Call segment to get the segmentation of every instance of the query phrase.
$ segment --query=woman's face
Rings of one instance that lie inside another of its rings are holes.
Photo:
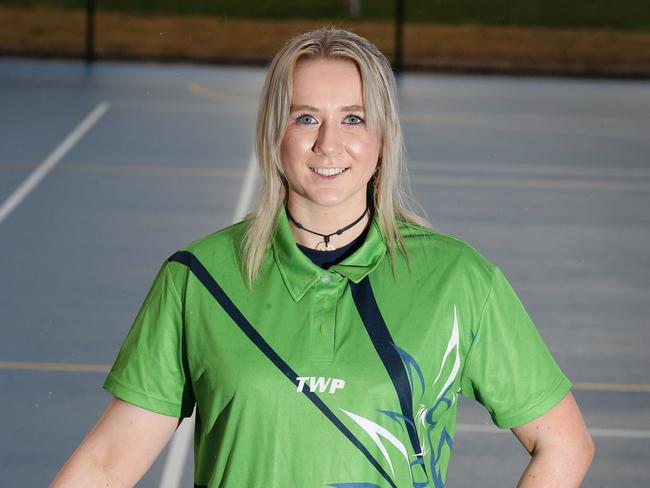
[[[289,188],[289,200],[293,206],[309,207],[313,210],[336,210],[352,218],[364,210],[366,203],[366,187],[376,167],[381,148],[380,136],[367,130],[363,102],[362,79],[355,63],[345,59],[300,59],[295,67],[290,114],[281,145],[281,157]]]

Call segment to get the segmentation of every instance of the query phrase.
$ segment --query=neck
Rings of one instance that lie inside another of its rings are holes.
[[[289,199],[287,206],[292,218],[305,228],[299,228],[295,223],[290,220],[292,231],[298,243],[313,249],[320,243],[324,243],[324,238],[307,231],[306,229],[322,234],[331,234],[353,223],[363,214],[361,220],[340,234],[331,235],[328,242],[336,248],[340,248],[356,239],[365,229],[370,219],[369,211],[364,214],[365,202],[361,205],[356,205],[344,211],[339,208],[304,206]]]

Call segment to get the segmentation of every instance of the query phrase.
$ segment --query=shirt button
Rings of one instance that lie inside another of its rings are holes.
[[[327,275],[329,274],[325,274],[321,276],[321,281],[326,284],[330,282],[331,280],[331,276]]]

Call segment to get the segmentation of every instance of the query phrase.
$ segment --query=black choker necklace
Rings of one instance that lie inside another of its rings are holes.
[[[286,213],[288,217],[294,224],[298,229],[301,229],[313,234],[323,237],[324,241],[317,244],[315,248],[317,250],[331,251],[336,249],[330,242],[331,236],[336,235],[341,235],[345,231],[349,229],[361,221],[368,212],[368,207],[367,205],[364,211],[355,221],[348,225],[329,234],[324,234],[313,231],[306,228],[303,225],[296,221],[290,213],[287,205],[286,209]]]

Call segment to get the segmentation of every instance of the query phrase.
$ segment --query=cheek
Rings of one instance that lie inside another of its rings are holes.
[[[379,155],[380,144],[377,138],[373,137],[364,137],[362,138],[356,138],[348,141],[347,148],[348,146],[348,151],[357,161],[366,163],[374,169]]]
[[[284,165],[284,163],[288,157],[290,152],[290,138],[286,135],[285,135],[282,140],[281,144],[280,145],[280,156],[283,163]]]
[[[300,161],[308,152],[310,147],[309,142],[306,137],[288,133],[283,139],[280,148],[280,152],[283,164],[290,165]]]

